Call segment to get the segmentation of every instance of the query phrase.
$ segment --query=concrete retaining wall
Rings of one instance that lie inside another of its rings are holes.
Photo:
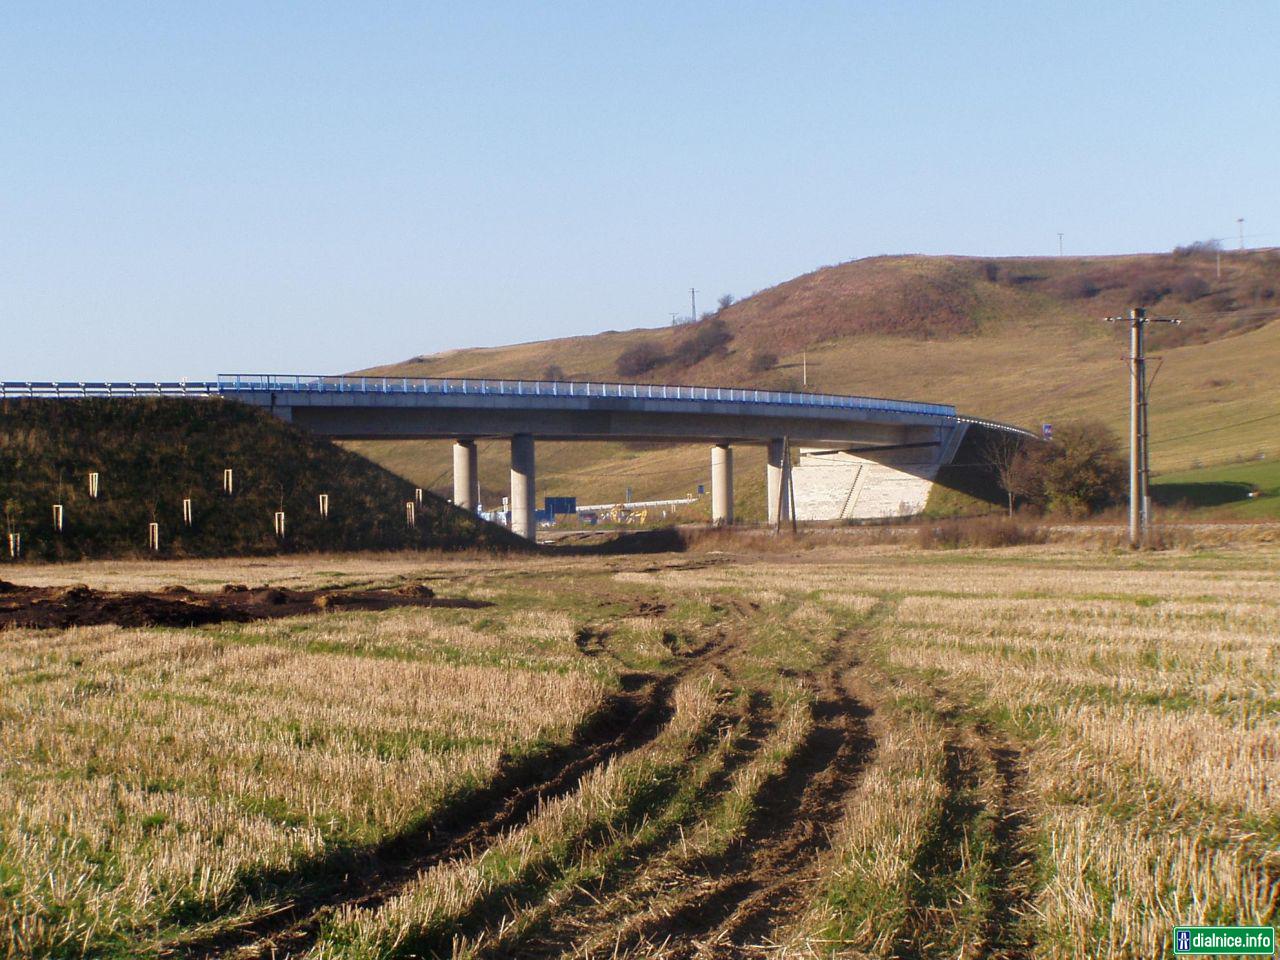
[[[798,463],[793,469],[797,520],[879,519],[915,515],[924,510],[940,466],[954,457],[964,430],[962,426],[948,432],[941,445],[855,454],[843,451],[801,449]]]

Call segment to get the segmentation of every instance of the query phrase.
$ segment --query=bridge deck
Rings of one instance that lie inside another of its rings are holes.
[[[957,413],[952,405],[852,395],[774,391],[745,388],[590,381],[545,381],[512,379],[356,377],[344,376],[258,374],[226,374],[213,381],[100,382],[0,381],[0,397],[72,398],[76,397],[232,395],[271,392],[342,394],[452,395],[545,398],[589,397],[731,403],[765,403],[794,407],[869,410],[952,417]]]

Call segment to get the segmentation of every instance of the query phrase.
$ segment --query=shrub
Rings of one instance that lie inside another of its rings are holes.
[[[549,364],[541,371],[541,379],[547,381],[562,381],[566,379],[566,375],[563,369],[557,364]]]
[[[736,301],[734,296],[730,293],[726,293],[719,298],[717,302],[720,310],[724,310],[733,305]]]
[[[1056,425],[1054,442],[1027,442],[1019,445],[1006,438],[994,438],[983,445],[980,455],[996,482],[1006,494],[1011,516],[1015,500],[1037,510],[1049,509],[1075,517],[1097,512],[1119,502],[1125,494],[1126,467],[1119,453],[1119,441],[1109,428],[1097,421],[1074,421]]]
[[[618,374],[625,377],[641,376],[650,372],[669,358],[654,343],[644,342],[631,347],[623,351],[614,362]]]
[[[964,547],[995,548],[1047,542],[1046,532],[1034,524],[1024,524],[1009,518],[979,518],[971,520],[947,520],[919,527],[917,531],[917,545],[924,549],[956,549]]]
[[[753,354],[749,364],[750,373],[761,373],[766,372],[776,367],[778,360],[777,354],[767,351],[760,351]]]
[[[1178,258],[1185,258],[1193,256],[1214,253],[1221,249],[1220,241],[1211,239],[1206,241],[1198,241],[1182,246],[1176,246],[1173,251],[1174,256]]]
[[[1173,292],[1184,301],[1190,303],[1202,298],[1210,292],[1210,284],[1202,277],[1192,274],[1187,274],[1177,280],[1173,286]]]
[[[1064,423],[1055,428],[1055,441],[1041,447],[1039,468],[1042,479],[1044,497],[1048,507],[1072,516],[1079,516],[1105,509],[1123,499],[1125,487],[1125,466],[1119,452],[1119,441],[1111,430],[1099,421],[1077,421]]]
[[[1138,279],[1129,290],[1126,296],[1128,302],[1138,305],[1150,306],[1157,303],[1172,291],[1170,285],[1158,278],[1148,277]]]
[[[688,335],[678,344],[675,357],[682,365],[691,366],[713,355],[723,355],[726,351],[727,344],[732,341],[733,335],[724,321],[718,318],[701,320]]]
[[[1066,299],[1088,299],[1094,297],[1101,291],[1101,287],[1096,280],[1088,276],[1080,275],[1072,275],[1063,278],[1054,284],[1054,291],[1060,296]]]

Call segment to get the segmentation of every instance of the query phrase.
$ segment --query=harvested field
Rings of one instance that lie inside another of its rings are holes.
[[[0,944],[18,956],[406,958],[1141,957],[1168,955],[1175,923],[1275,923],[1280,869],[1280,551],[1273,546],[1135,556],[1048,546],[941,552],[865,544],[747,553],[728,550],[699,556],[365,558],[30,568],[0,603],[53,610],[40,629],[14,618],[0,636]],[[127,625],[67,620],[81,603],[102,612],[123,601],[200,606],[220,620]],[[314,596],[351,598],[315,607]]]

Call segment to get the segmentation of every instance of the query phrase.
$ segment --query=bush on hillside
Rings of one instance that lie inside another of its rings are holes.
[[[1175,247],[1172,254],[1179,259],[1200,255],[1212,254],[1221,250],[1221,242],[1215,239],[1204,241],[1196,241],[1189,244]]]
[[[1173,285],[1173,293],[1186,302],[1190,303],[1205,297],[1212,290],[1209,282],[1196,274],[1186,274],[1178,279]]]
[[[1136,280],[1129,289],[1126,295],[1127,302],[1139,306],[1151,306],[1156,304],[1172,291],[1172,285],[1161,278],[1147,275]]]
[[[1100,511],[1121,501],[1125,495],[1126,469],[1120,454],[1119,441],[1111,430],[1099,421],[1067,421],[1055,426],[1054,439],[1051,443],[1030,443],[1025,446],[1014,469],[1015,479],[1020,498],[1028,504],[1077,517]]]
[[[762,373],[773,369],[777,364],[779,359],[776,353],[768,351],[758,351],[752,355],[749,365],[750,372],[755,373]]]
[[[712,318],[699,321],[678,344],[672,359],[684,366],[692,366],[714,355],[724,355],[727,351],[727,345],[733,340],[733,336],[724,320],[717,318]]]
[[[615,362],[615,367],[619,375],[626,377],[635,377],[645,375],[664,363],[669,359],[654,343],[644,342],[626,349],[618,357]]]
[[[1071,300],[1089,299],[1096,296],[1101,292],[1102,288],[1095,278],[1087,275],[1074,274],[1063,277],[1053,284],[1053,292],[1059,296]]]

